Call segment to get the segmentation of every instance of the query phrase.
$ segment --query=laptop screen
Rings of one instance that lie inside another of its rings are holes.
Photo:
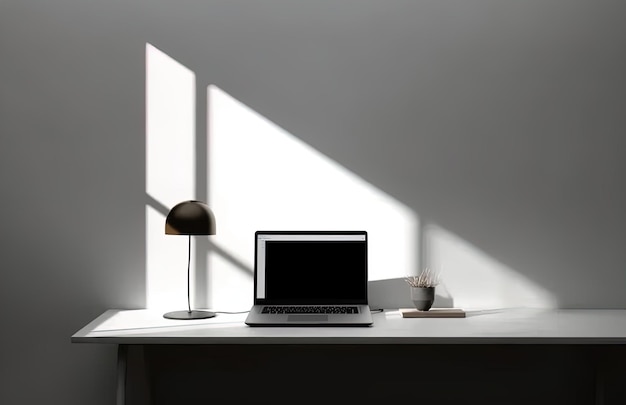
[[[280,232],[256,231],[255,287],[255,304],[367,304],[367,235],[365,231],[336,232]]]

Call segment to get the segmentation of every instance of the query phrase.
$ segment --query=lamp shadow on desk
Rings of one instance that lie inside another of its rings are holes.
[[[390,279],[374,280],[368,282],[368,296],[369,304],[371,309],[387,309],[410,308],[414,306],[410,296],[410,288],[403,278],[394,278]],[[454,301],[453,297],[445,293],[445,289],[441,289],[437,288],[433,305],[433,308],[454,308]]]

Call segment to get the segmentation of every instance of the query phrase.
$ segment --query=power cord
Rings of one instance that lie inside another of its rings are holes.
[[[211,312],[222,314],[236,314],[247,313],[250,311],[248,310],[246,311],[233,312],[219,311],[213,311]]]
[[[374,314],[375,313],[380,313],[384,312],[384,309],[372,309],[370,312]]]

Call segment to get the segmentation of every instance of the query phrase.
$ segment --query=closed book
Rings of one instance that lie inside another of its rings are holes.
[[[420,311],[416,309],[412,308],[399,308],[403,318],[464,318],[466,315],[465,311],[459,308],[432,308],[427,311]]]

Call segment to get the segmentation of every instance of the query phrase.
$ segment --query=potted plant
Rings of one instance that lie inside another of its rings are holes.
[[[416,309],[422,311],[427,311],[431,308],[435,298],[435,288],[439,283],[439,274],[426,267],[418,276],[409,276],[405,277],[405,281],[410,285],[411,299]]]

